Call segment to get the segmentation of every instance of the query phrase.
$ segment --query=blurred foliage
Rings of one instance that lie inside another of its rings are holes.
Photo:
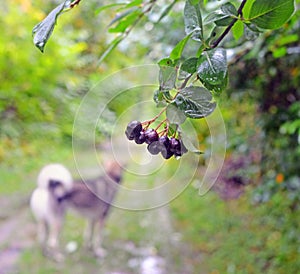
[[[254,146],[260,155],[261,183],[254,195],[256,202],[269,200],[279,191],[285,191],[289,194],[285,197],[290,198],[290,205],[293,209],[299,201],[296,197],[300,194],[299,189],[300,181],[298,160],[300,156],[299,120],[300,116],[299,99],[300,101],[300,72],[299,67],[300,57],[299,30],[300,30],[299,9],[288,23],[283,28],[272,33],[267,33],[261,37],[258,43],[251,49],[245,49],[243,57],[238,62],[231,66],[232,73],[236,74],[231,83],[232,90],[231,95],[233,97],[250,94],[251,98],[251,102],[255,104],[257,113],[253,112],[255,119],[255,125],[243,132],[245,133],[256,129],[257,133],[255,138],[245,144],[242,139],[238,143],[247,147],[250,149]],[[259,148],[256,147],[259,142]]]
[[[99,54],[105,47],[106,36],[105,25],[100,23],[103,17],[93,16],[95,8],[98,7],[98,1],[91,1],[86,5],[82,6],[82,13],[78,8],[59,19],[53,35],[55,39],[49,41],[46,53],[42,54],[35,49],[32,43],[31,31],[33,26],[45,16],[42,10],[47,12],[57,1],[50,1],[46,4],[41,1],[23,0],[15,0],[2,2],[0,11],[2,19],[0,23],[2,34],[0,38],[0,68],[1,72],[0,103],[0,161],[4,160],[12,150],[22,150],[24,145],[29,146],[28,142],[41,138],[59,142],[63,141],[70,143],[72,136],[72,131],[74,116],[82,98],[98,81],[113,71],[129,64],[129,58],[117,49],[114,53],[115,58],[108,60],[99,67],[97,62]],[[99,136],[103,135],[100,127]],[[27,153],[25,149],[22,153]]]
[[[214,192],[200,198],[191,186],[172,205],[175,226],[183,235],[184,243],[193,248],[181,253],[186,264],[195,266],[195,273],[297,273],[299,269],[299,210],[300,185],[299,172],[300,144],[300,87],[299,0],[296,0],[298,10],[283,28],[262,34],[255,42],[250,39],[258,37],[245,28],[242,36],[239,24],[223,42],[228,54],[230,81],[228,89],[218,99],[227,128],[228,140],[228,151],[226,162],[235,156],[250,157],[250,164],[243,170],[245,177],[250,178],[253,186],[243,186],[244,195],[237,200],[222,201]],[[158,1],[155,7],[99,66],[98,59],[115,37],[116,33],[107,33],[107,23],[114,19],[115,9],[95,14],[95,10],[112,1],[103,1],[100,5],[98,0],[82,1],[79,7],[60,17],[43,55],[32,44],[31,29],[60,1],[22,0],[6,0],[1,2],[0,71],[0,149],[1,177],[5,183],[0,185],[0,194],[10,194],[17,191],[26,193],[33,188],[37,169],[50,161],[71,162],[72,153],[70,148],[74,115],[84,95],[102,79],[112,72],[133,64],[140,64],[166,57],[184,36],[182,12],[183,6],[181,1],[176,1],[168,15],[156,23],[167,7],[168,1]],[[108,108],[113,112],[98,128],[100,138],[111,132],[110,123],[126,109],[126,105],[141,99],[121,95],[110,103]],[[126,226],[112,227],[113,239],[122,233],[122,238],[138,242],[143,238],[143,231],[127,219]],[[200,150],[205,150],[209,137],[207,124],[203,121],[193,121],[201,144]],[[222,5],[225,1],[201,1],[201,7],[205,16]],[[34,256],[28,251],[23,266],[34,265],[39,261],[38,268],[44,267],[40,254],[35,250]],[[195,42],[191,41],[184,49],[183,56],[189,56],[195,53]],[[72,227],[74,235],[78,223]],[[230,1],[236,5],[241,1]],[[49,272],[57,270],[51,266]]]
[[[291,211],[286,191],[279,191],[274,195],[272,200],[258,206],[247,202],[251,197],[251,191],[237,200],[221,201],[213,191],[200,198],[195,198],[196,190],[189,187],[180,197],[171,204],[172,212],[176,220],[176,228],[180,231],[184,231],[182,242],[188,242],[192,252],[183,252],[181,256],[186,265],[193,265],[196,273],[276,273],[280,274],[289,273],[297,273],[299,268],[299,246],[300,242],[299,235],[299,211]]]
[[[3,20],[0,21],[2,32],[0,46],[1,85],[0,98],[1,138],[8,138],[12,140],[21,139],[29,139],[32,137],[42,137],[51,136],[51,138],[59,138],[65,135],[70,137],[72,133],[71,127],[78,89],[82,83],[82,79],[80,75],[71,72],[82,67],[78,59],[83,50],[87,49],[87,44],[83,42],[76,43],[67,37],[74,34],[67,32],[51,43],[55,45],[58,50],[52,50],[49,47],[49,55],[44,56],[32,49],[30,30],[35,21],[43,17],[41,10],[32,5],[31,1],[18,1],[2,2],[1,12]],[[63,29],[59,30],[63,33]]]

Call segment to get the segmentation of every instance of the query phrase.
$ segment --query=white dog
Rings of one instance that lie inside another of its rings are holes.
[[[65,206],[64,201],[60,198],[65,196],[73,187],[73,180],[69,171],[62,164],[49,164],[42,169],[39,174],[37,180],[37,187],[33,192],[30,201],[30,206],[34,216],[38,223],[38,238],[43,250],[44,255],[49,256],[58,261],[63,260],[63,255],[59,251],[59,236],[65,216]]]

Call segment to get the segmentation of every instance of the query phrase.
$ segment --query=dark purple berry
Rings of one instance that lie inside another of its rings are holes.
[[[148,144],[149,144],[155,141],[158,141],[159,136],[158,136],[157,132],[153,129],[149,128],[151,129],[147,129],[145,132],[145,136],[146,138],[145,142]]]
[[[160,136],[158,141],[167,148],[170,146],[170,142],[168,137],[166,136]]]
[[[179,144],[177,145],[175,149],[174,154],[175,157],[179,157],[186,153],[187,153],[188,150],[187,150],[182,141],[183,140],[178,140]]]
[[[136,144],[143,144],[146,140],[145,131],[141,131],[139,135],[135,137],[135,140]]]
[[[149,152],[153,155],[156,155],[161,152],[161,144],[157,141],[155,141],[153,142],[149,144],[148,144],[147,148]]]
[[[161,153],[164,159],[168,159],[172,157],[174,154],[169,148],[167,149],[163,149],[162,148]]]
[[[142,126],[141,122],[137,121],[131,121],[127,126],[125,133],[128,139],[131,140],[135,139],[135,137],[140,135],[140,133],[142,130]]]
[[[180,151],[180,144],[178,140],[179,139],[177,139],[173,137],[171,138],[170,139],[170,151],[174,153]]]
[[[160,136],[158,142],[160,143],[161,147],[161,152],[163,155],[167,155],[168,153],[168,149],[169,151],[170,145],[169,138],[166,136]]]

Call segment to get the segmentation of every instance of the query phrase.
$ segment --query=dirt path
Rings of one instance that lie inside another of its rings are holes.
[[[71,274],[77,274],[87,273],[114,274],[188,274],[193,273],[192,269],[188,269],[181,260],[180,252],[184,252],[184,246],[181,240],[181,235],[174,230],[168,205],[151,210],[130,213],[132,220],[131,225],[142,234],[142,239],[140,242],[111,240],[119,236],[109,237],[103,241],[108,254],[104,260],[91,262],[86,256],[79,255],[80,251],[76,250],[74,254],[68,254],[69,259],[65,267],[69,271],[72,266]],[[7,274],[22,273],[18,270],[20,257],[25,251],[36,249],[36,227],[28,206],[29,194],[17,194],[12,197],[0,198],[0,274]],[[111,226],[120,227],[126,230],[123,210],[114,210],[109,221]],[[37,268],[42,267],[46,263],[41,262],[37,262]],[[38,270],[32,269],[30,273],[42,273]],[[59,270],[55,273],[67,273],[63,270]],[[166,193],[160,192],[159,195],[166,195]],[[147,169],[147,164],[142,167]],[[65,269],[60,266],[57,269]],[[140,170],[142,174],[144,170]]]
[[[34,224],[28,221],[29,217],[28,206],[27,207],[28,196],[15,195],[11,197],[1,197],[0,208],[1,206],[0,237],[0,274],[18,273],[17,268],[17,264],[21,254],[27,248],[32,246],[34,242]]]
[[[114,254],[114,256],[108,255],[104,261],[100,262],[102,274],[131,274],[135,273],[144,274],[165,274],[170,273],[177,274],[182,274],[180,267],[180,235],[173,231],[168,205],[160,208],[137,214],[134,223],[141,225],[141,229],[145,232],[142,242],[138,243],[126,242],[110,242],[105,239],[105,244],[108,254]],[[21,273],[18,269],[18,263],[23,252],[36,246],[35,239],[36,228],[31,215],[27,203],[11,211],[6,217],[2,216],[0,224],[0,274],[8,274]],[[111,225],[115,225],[114,222],[119,222],[122,226],[122,221],[118,213],[112,216]],[[78,269],[73,272],[80,274],[82,270]],[[7,200],[5,205],[9,207]],[[115,257],[119,259],[115,263]]]

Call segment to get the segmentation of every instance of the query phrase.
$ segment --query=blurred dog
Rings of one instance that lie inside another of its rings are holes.
[[[66,203],[67,207],[74,209],[86,218],[88,222],[86,228],[84,235],[84,242],[86,247],[93,252],[96,257],[103,257],[105,253],[101,246],[101,233],[113,201],[118,189],[118,185],[121,181],[123,171],[121,166],[116,162],[108,162],[105,167],[105,174],[93,180],[81,181],[76,181],[71,189],[61,200]]]
[[[73,180],[69,171],[61,164],[50,164],[41,169],[37,179],[37,187],[32,193],[30,201],[30,205],[32,212],[38,223],[38,236],[44,255],[51,257],[57,261],[63,261],[63,255],[59,250],[59,237],[65,215],[66,206],[62,199],[72,188],[73,184]]]

